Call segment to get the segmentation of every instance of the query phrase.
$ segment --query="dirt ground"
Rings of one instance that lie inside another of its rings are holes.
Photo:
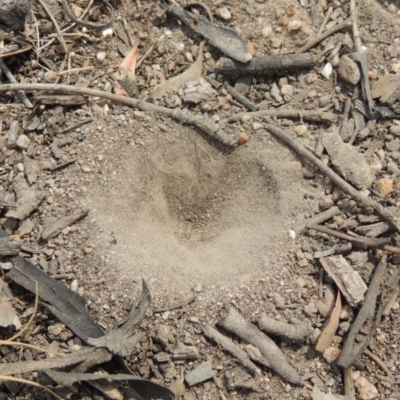
[[[367,211],[337,190],[334,184],[266,131],[265,123],[272,123],[293,134],[299,126],[307,129],[296,138],[308,148],[315,149],[321,131],[337,132],[341,121],[330,124],[294,118],[250,118],[225,124],[227,133],[235,137],[246,134],[248,142],[231,150],[196,129],[158,113],[145,112],[98,98],[90,98],[87,104],[73,107],[46,105],[37,114],[42,126],[23,132],[32,140],[28,149],[10,151],[5,145],[12,120],[28,116],[16,99],[3,98],[5,108],[0,115],[4,157],[1,172],[3,202],[14,203],[13,178],[25,170],[20,166],[28,155],[39,164],[37,186],[47,194],[45,200],[29,218],[33,225],[29,234],[21,235],[21,223],[2,217],[3,229],[37,252],[23,255],[51,275],[70,274],[63,282],[85,298],[90,315],[105,331],[113,328],[124,319],[140,295],[142,276],[148,282],[152,296],[152,307],[139,327],[148,334],[127,361],[133,373],[168,387],[204,361],[211,361],[216,378],[185,389],[183,399],[314,399],[313,386],[340,399],[345,390],[341,370],[315,350],[315,341],[328,320],[316,308],[322,283],[326,291],[330,281],[320,282],[320,264],[314,254],[339,242],[334,238],[312,232],[295,232],[300,223],[328,208],[338,206],[341,214],[329,225],[336,229],[354,229]],[[157,1],[127,1],[115,3],[114,35],[97,41],[99,35],[89,31],[88,37],[66,37],[72,45],[74,68],[89,66],[93,69],[62,77],[59,83],[80,85],[110,92],[114,84],[115,72],[129,49],[122,24],[125,18],[131,33],[140,38],[139,60],[155,42],[155,48],[136,71],[139,98],[150,101],[152,88],[187,69],[198,56],[199,38],[175,19],[162,17]],[[327,24],[344,20],[350,16],[349,1],[218,1],[204,0],[214,16],[214,24],[233,29],[249,41],[255,56],[292,53],[317,33],[330,6],[335,17]],[[264,366],[260,375],[252,376],[234,358],[203,336],[201,328],[205,323],[216,324],[226,303],[232,305],[252,323],[263,313],[282,321],[298,320],[311,322],[312,332],[306,343],[288,343],[278,337],[273,337],[289,361],[305,380],[306,386],[291,385]],[[351,28],[334,34],[313,48],[317,61],[313,68],[253,75],[245,95],[252,101],[270,109],[321,110],[342,114],[346,100],[357,97],[356,87],[339,78],[336,67],[328,80],[320,74],[332,50],[341,43],[340,55],[351,52],[353,41]],[[400,10],[389,8],[389,3],[370,0],[358,3],[360,38],[368,50],[370,75],[395,75],[400,69]],[[363,355],[360,374],[375,387],[380,399],[400,399],[398,341],[398,301],[390,314],[383,318],[369,348],[385,363],[396,378],[390,380],[375,362]],[[375,189],[377,179],[390,177],[396,183],[399,176],[400,140],[388,128],[397,124],[394,117],[377,120],[375,133],[357,140],[353,144],[375,169],[374,181],[369,189]],[[246,110],[220,86],[216,97],[197,104],[184,104],[176,92],[153,102],[170,108],[186,107],[195,114],[206,114],[221,125],[229,117]],[[39,240],[44,225],[83,206],[90,210],[89,216],[45,242]],[[44,70],[32,68],[33,54],[7,64],[19,81],[46,81]],[[354,249],[347,259],[367,282],[379,256],[370,251]],[[157,356],[181,343],[198,349],[198,357],[192,361],[157,363]],[[238,79],[211,72],[221,53],[207,43],[204,50],[203,75],[234,86]],[[65,143],[55,152],[53,144],[59,130],[90,117],[94,120],[64,135]],[[15,393],[3,384],[6,398],[44,398],[38,388],[28,394],[24,385]],[[345,338],[354,313],[350,310],[337,331],[337,344]],[[39,311],[37,326],[50,326],[57,322],[46,310]],[[40,336],[31,340],[46,345],[63,342],[58,338],[52,340],[39,328]],[[48,1],[62,26],[66,25],[58,1]],[[292,91],[280,100],[273,93],[274,87],[290,86]],[[155,312],[192,298],[196,300],[179,309]],[[388,264],[389,275],[396,275],[398,260],[393,256]],[[32,7],[40,23],[48,19],[35,2]],[[53,166],[72,159],[77,161],[60,170],[52,171]],[[292,21],[300,22],[301,29],[291,31],[287,28]],[[54,52],[53,65],[59,65],[64,55]],[[170,338],[168,346],[160,344],[161,331]],[[398,206],[397,185],[389,205]],[[230,18],[218,17],[221,7],[229,10]],[[74,337],[64,345],[83,344]],[[358,393],[356,399],[378,398]],[[398,234],[391,232],[394,243],[399,244]],[[86,8],[85,0],[75,4]],[[202,13],[203,7],[191,6]]]

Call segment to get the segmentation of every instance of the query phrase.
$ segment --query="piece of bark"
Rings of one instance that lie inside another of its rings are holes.
[[[24,29],[25,19],[27,15],[31,11],[31,6],[29,0],[0,0],[0,23],[3,24],[11,30],[16,32],[20,31]]]
[[[187,346],[183,344],[178,344],[178,345],[174,350],[172,355],[172,359],[175,360],[193,360],[198,358],[199,357],[199,353],[196,347],[194,346]]]
[[[30,262],[18,256],[11,258],[14,267],[5,275],[10,279],[33,293],[36,291],[36,281],[40,287],[38,291],[41,299],[45,302],[45,306],[62,322],[73,332],[80,338],[86,342],[91,338],[105,335],[98,325],[95,324],[87,313],[84,299],[76,293],[67,288],[65,285],[53,279]]]
[[[14,218],[19,220],[23,220],[27,217],[38,208],[43,201],[45,197],[45,192],[37,192],[33,190],[26,194],[22,199],[17,201],[16,209],[9,210],[6,214],[6,218]]]
[[[303,382],[303,380],[294,368],[289,364],[284,355],[275,343],[255,326],[242,317],[233,307],[227,307],[227,310],[217,324],[225,329],[233,333],[250,344],[256,346],[269,362],[272,369],[289,382],[295,384],[299,384]]]
[[[342,309],[341,298],[340,292],[338,292],[336,302],[334,307],[331,313],[330,318],[328,323],[325,327],[319,338],[316,346],[316,350],[322,352],[322,353],[330,346],[332,342],[340,321],[340,314]]]
[[[109,374],[87,373],[60,372],[48,370],[44,372],[56,382],[61,385],[68,387],[70,387],[79,382],[86,382],[102,380],[123,381],[130,381],[133,388],[143,399],[173,400],[174,398],[172,391],[158,384],[136,376],[125,374]]]
[[[263,356],[258,348],[250,344],[245,347],[246,351],[252,361],[255,361],[260,364],[268,368],[272,368],[268,360]]]
[[[213,378],[214,374],[212,370],[212,366],[211,361],[206,361],[197,366],[197,367],[187,374],[185,376],[185,380],[187,383],[189,387],[193,386],[197,384]]]
[[[337,363],[340,366],[347,369],[356,359],[359,354],[365,349],[368,344],[364,342],[356,350],[354,344],[356,337],[367,320],[372,320],[375,314],[376,302],[380,286],[387,267],[387,255],[385,252],[376,268],[372,278],[363,304],[354,321],[348,334],[340,357]]]
[[[204,42],[200,43],[198,55],[196,60],[186,71],[179,75],[174,77],[159,85],[153,90],[150,92],[150,96],[154,99],[158,99],[164,96],[167,92],[177,91],[184,83],[189,81],[193,81],[197,79],[201,76],[202,68],[203,56],[203,52]]]
[[[19,250],[20,249],[16,246],[10,243],[8,237],[1,237],[0,240],[0,257],[17,255]]]
[[[151,297],[149,288],[145,280],[142,278],[142,290],[141,297],[136,307],[132,309],[127,319],[119,327],[108,332],[108,333],[101,337],[89,338],[88,341],[91,345],[99,347],[107,347],[113,354],[120,355],[123,357],[129,357],[137,343],[145,336],[145,332],[138,332],[134,334],[137,325],[143,318],[151,303]]]
[[[27,373],[35,371],[40,371],[55,368],[63,368],[73,366],[89,359],[97,365],[111,360],[112,355],[106,348],[86,348],[61,357],[48,358],[44,360],[36,361],[30,361],[14,363],[0,363],[0,375],[7,375]]]
[[[342,255],[336,255],[320,259],[321,264],[328,275],[336,284],[350,305],[354,307],[364,299],[364,294],[367,289],[367,287],[359,274],[355,271],[353,269],[347,261]]]
[[[231,354],[246,368],[253,374],[260,374],[260,370],[255,364],[251,362],[249,355],[244,351],[230,339],[222,334],[217,330],[207,323],[202,329],[205,336],[218,344],[225,350]]]
[[[258,118],[259,117],[275,117],[280,118],[301,119],[309,121],[320,122],[333,123],[338,121],[338,115],[328,112],[321,111],[317,110],[307,110],[285,109],[272,109],[274,110],[266,109],[267,110],[262,109],[257,111],[251,112],[243,112],[233,115],[227,119],[228,122],[232,122],[239,121],[244,117]]]
[[[219,73],[224,74],[243,75],[255,73],[259,73],[263,74],[273,71],[289,70],[293,69],[308,68],[312,68],[315,63],[315,55],[312,53],[303,53],[301,54],[272,55],[253,57],[249,62],[245,64],[226,57],[222,57],[218,60],[213,69]]]
[[[222,52],[230,57],[243,63],[248,62],[251,58],[251,54],[248,53],[246,41],[234,31],[226,28],[211,25],[210,22],[201,18],[194,18],[191,14],[174,2],[174,4],[170,4],[162,3],[161,6],[170,14],[177,18],[192,30],[206,39],[211,44]]]
[[[304,231],[308,225],[320,224],[334,217],[334,216],[339,214],[340,212],[339,208],[337,206],[333,206],[333,207],[318,214],[300,223],[294,227],[295,232],[300,233]]]
[[[65,228],[73,224],[83,218],[87,216],[90,211],[86,209],[76,211],[75,213],[66,216],[58,220],[54,223],[49,226],[44,228],[40,237],[44,240],[55,237]]]
[[[377,223],[368,225],[357,226],[355,229],[356,232],[363,235],[367,237],[375,238],[389,231],[394,229],[393,225],[388,222],[384,221],[382,221]]]
[[[305,340],[310,335],[311,331],[311,327],[309,323],[304,321],[300,321],[296,324],[289,324],[281,322],[269,317],[263,312],[258,320],[258,325],[260,329],[266,333],[282,338],[283,340],[300,342]]]
[[[34,97],[37,103],[48,105],[56,105],[71,106],[75,106],[82,105],[87,103],[87,99],[83,96],[77,95],[39,95]]]
[[[24,170],[27,180],[30,185],[32,185],[37,182],[37,178],[39,174],[39,167],[36,161],[27,156],[25,156],[23,162],[24,166]]]
[[[387,74],[382,76],[377,80],[372,83],[372,98],[378,98],[381,102],[389,105],[393,105],[400,96],[400,76],[396,75]]]

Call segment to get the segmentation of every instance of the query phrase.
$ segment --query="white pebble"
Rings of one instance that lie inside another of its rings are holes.
[[[394,4],[390,4],[388,7],[388,11],[391,13],[395,14],[397,11],[397,9],[395,5]]]
[[[333,68],[331,63],[329,62],[327,63],[326,63],[324,67],[323,67],[321,71],[321,75],[327,79],[329,79],[329,78],[332,73]]]
[[[292,97],[293,95],[293,86],[288,84],[285,84],[281,86],[281,95],[284,96],[288,96]]]
[[[304,22],[296,20],[292,20],[294,21],[289,22],[288,27],[287,25],[289,32],[299,31],[297,30],[299,30],[304,26]]]
[[[304,136],[307,132],[308,129],[306,125],[297,125],[294,129],[295,133],[299,136]]]
[[[258,122],[254,122],[252,126],[254,131],[256,131],[262,128],[262,124]]]
[[[71,282],[70,289],[74,292],[76,292],[78,288],[78,281],[79,280],[75,279]]]
[[[296,238],[296,232],[293,230],[289,230],[289,235],[292,240],[295,240]]]
[[[267,26],[263,28],[262,33],[263,37],[266,38],[270,37],[272,35],[273,31],[271,26]]]
[[[232,16],[230,12],[227,7],[222,7],[218,9],[217,8],[216,15],[225,20],[227,20],[231,19]]]
[[[104,52],[100,52],[98,53],[97,53],[96,57],[98,61],[102,62],[104,61],[106,57],[106,53]]]
[[[22,163],[18,163],[17,166],[18,171],[20,172],[24,172],[24,164]]]

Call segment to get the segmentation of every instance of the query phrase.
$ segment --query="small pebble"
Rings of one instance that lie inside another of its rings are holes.
[[[71,282],[70,289],[74,292],[76,292],[78,288],[78,281],[79,280],[75,279]]]
[[[395,63],[391,65],[391,72],[396,73],[400,70],[400,64]]]
[[[338,69],[338,73],[341,78],[347,82],[353,85],[357,85],[361,78],[361,74],[358,66],[349,56],[345,55],[343,55],[340,59]]]
[[[231,19],[232,17],[231,13],[230,12],[227,7],[222,7],[218,9],[217,8],[216,15],[222,19],[227,20]]]
[[[254,131],[256,131],[262,128],[262,124],[258,122],[254,122],[252,126]]]
[[[303,21],[293,20],[292,22],[291,20],[287,26],[289,32],[294,32],[299,30],[304,27],[304,23]]]
[[[393,135],[398,136],[400,136],[400,125],[393,125],[389,128],[389,132]]]
[[[330,75],[332,74],[333,68],[331,63],[329,62],[325,64],[321,71],[321,74],[324,78],[329,79]]]
[[[134,111],[133,112],[133,116],[134,118],[140,120],[138,119],[143,119],[145,117],[145,113],[141,111],[136,110]]]
[[[263,37],[266,38],[270,37],[271,36],[273,32],[272,27],[268,26],[267,26],[263,28],[262,33]]]
[[[298,125],[294,128],[294,132],[299,136],[303,136],[307,133],[308,129],[307,126],[302,124],[303,125]]]
[[[388,11],[393,14],[395,14],[397,11],[397,7],[393,4],[392,3],[388,5]]]
[[[240,133],[238,139],[238,144],[243,144],[247,143],[249,139],[247,134],[245,133]]]
[[[47,203],[49,204],[53,204],[54,202],[54,198],[51,196],[50,195],[47,199]]]
[[[96,57],[99,62],[103,62],[104,61],[106,57],[106,53],[104,52],[100,52],[98,53],[97,53]]]
[[[16,142],[16,145],[21,149],[27,149],[30,143],[30,140],[26,135],[22,134],[22,136],[21,134]]]
[[[286,84],[281,86],[281,95],[284,96],[291,96],[292,98],[294,90],[292,85]]]
[[[374,80],[378,79],[378,74],[377,70],[373,69],[375,70],[368,71],[368,75],[370,80]]]
[[[17,166],[18,171],[20,172],[24,172],[24,164],[22,163],[18,163]]]
[[[393,190],[393,180],[391,179],[385,178],[381,178],[383,179],[379,179],[376,184],[376,187],[379,193],[385,196],[389,195]]]

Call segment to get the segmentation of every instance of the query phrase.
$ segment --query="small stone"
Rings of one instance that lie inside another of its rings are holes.
[[[291,96],[292,98],[293,94],[293,86],[288,84],[286,84],[281,86],[281,95],[286,96],[284,95]]]
[[[283,309],[285,305],[285,300],[279,293],[275,293],[273,296],[273,298],[275,305],[277,309]]]
[[[368,71],[368,75],[370,80],[374,80],[378,79],[378,74],[377,70],[373,69],[375,70]]]
[[[379,179],[376,184],[376,187],[379,193],[385,196],[389,195],[393,190],[393,180],[388,178],[381,178],[383,179]]]
[[[24,172],[24,164],[22,163],[18,163],[17,166],[18,171],[20,172]]]
[[[251,116],[247,115],[246,115],[242,117],[241,121],[245,123],[250,121],[252,119]]]
[[[303,28],[305,22],[297,20],[292,20],[292,22],[291,20],[287,26],[289,32],[294,32],[299,30]]]
[[[31,219],[27,219],[23,221],[18,229],[18,233],[19,233],[21,237],[28,235],[31,233],[35,225],[35,224]]]
[[[389,132],[393,135],[398,136],[400,136],[400,125],[393,125],[389,128]]]
[[[393,14],[397,13],[397,7],[395,5],[391,3],[391,4],[388,5],[388,11]]]
[[[272,35],[273,31],[271,26],[267,26],[263,28],[262,33],[263,37],[266,38],[270,37]]]
[[[21,135],[20,135],[16,142],[16,145],[21,149],[27,149],[30,143],[30,139],[25,135],[23,134]]]
[[[297,286],[300,287],[305,287],[307,283],[305,279],[301,277],[300,277],[295,280],[297,281],[295,281]]]
[[[216,15],[222,19],[227,20],[231,19],[232,17],[231,13],[230,12],[227,7],[221,7],[216,10]]]
[[[247,143],[249,139],[247,134],[242,132],[242,133],[239,134],[238,140],[238,144],[243,144]]]
[[[79,280],[75,279],[71,282],[70,289],[74,292],[76,292],[78,288],[78,281]]]
[[[391,65],[391,72],[396,73],[400,70],[400,64],[395,63]]]
[[[310,73],[306,74],[305,79],[305,81],[307,84],[311,84],[317,81],[318,80],[318,76],[317,74],[312,72],[313,73]]]
[[[359,377],[354,383],[354,385],[359,395],[359,399],[362,400],[371,400],[379,398],[379,393],[375,386],[369,382],[366,378],[362,377]]]
[[[343,55],[340,59],[339,63],[338,72],[339,76],[344,80],[349,83],[353,85],[357,85],[361,78],[361,76],[360,71],[357,64],[349,57],[347,55]]]
[[[187,383],[189,387],[205,381],[212,378],[214,374],[213,373],[212,368],[211,361],[206,361],[208,362],[204,362],[197,367],[185,376],[185,380]]]
[[[195,323],[199,323],[199,318],[194,316],[193,316],[191,317],[190,318],[190,322]]]
[[[339,324],[341,325],[339,325],[343,333],[347,333],[350,328],[350,322],[346,321],[343,322]]]
[[[339,358],[341,354],[341,350],[339,348],[333,347],[328,347],[323,353],[323,357],[330,363],[336,362]]]
[[[98,61],[102,62],[104,61],[106,57],[106,53],[104,52],[100,52],[98,53],[97,53],[96,57]]]
[[[164,352],[161,352],[154,355],[153,359],[158,363],[164,363],[169,361],[170,359],[170,355],[168,353]]]
[[[262,124],[258,122],[254,122],[252,126],[254,131],[256,131],[262,128]]]
[[[329,62],[325,64],[321,71],[321,74],[324,78],[329,79],[331,74],[332,74],[333,68],[332,64]]]
[[[307,126],[302,124],[303,125],[298,125],[294,128],[294,132],[299,136],[304,136],[307,132],[308,129]]]
[[[334,206],[334,204],[333,200],[331,196],[325,196],[319,200],[319,205],[321,208],[321,209],[325,210],[329,209]]]
[[[49,196],[47,199],[47,203],[49,204],[53,204],[54,202],[54,197],[53,196]]]
[[[134,118],[140,120],[138,119],[143,119],[145,117],[145,113],[141,111],[136,110],[134,111],[133,112],[133,116]]]
[[[304,307],[304,312],[306,316],[310,317],[316,314],[317,314],[318,310],[315,304],[315,303],[312,302],[310,303]]]
[[[185,55],[186,60],[191,63],[195,62],[194,61],[194,60],[193,56],[191,52],[186,52]]]

